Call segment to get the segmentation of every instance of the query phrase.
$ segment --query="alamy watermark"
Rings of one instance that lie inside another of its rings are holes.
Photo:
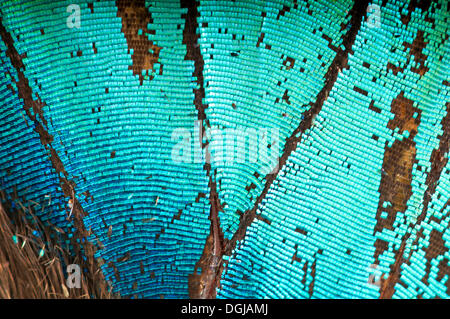
[[[75,264],[69,264],[67,267],[67,273],[66,286],[69,288],[81,288],[81,269],[79,265]]]
[[[217,126],[212,126],[203,131],[202,121],[195,121],[193,129],[182,128],[178,128],[173,131],[171,137],[171,141],[175,143],[172,148],[171,153],[171,158],[174,163],[210,163],[212,162],[225,164],[244,163],[250,163],[258,165],[262,174],[267,174],[278,170],[280,154],[280,134],[278,128],[253,128],[244,126],[231,128],[224,128]]]
[[[370,28],[380,28],[381,26],[381,13],[380,6],[375,4],[370,4],[367,8],[367,26]]]
[[[75,28],[79,29],[81,26],[81,13],[80,6],[76,4],[71,4],[66,8],[66,12],[71,13],[68,17],[67,16],[66,23],[67,27],[71,29]]]

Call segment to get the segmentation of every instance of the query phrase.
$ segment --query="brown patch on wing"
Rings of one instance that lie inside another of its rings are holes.
[[[393,226],[398,212],[405,212],[407,208],[407,202],[412,194],[412,171],[416,155],[416,146],[414,141],[420,122],[421,111],[413,106],[413,101],[404,97],[404,93],[402,91],[393,101],[391,105],[391,112],[396,116],[388,122],[387,127],[392,130],[398,129],[400,134],[407,130],[410,133],[408,138],[404,138],[401,140],[396,140],[391,147],[386,146],[382,169],[382,175],[379,190],[380,198],[376,216],[377,223],[373,233],[381,232],[385,229],[393,230]],[[400,259],[406,246],[402,245],[397,253],[398,258],[396,262],[391,268],[391,275],[383,282],[380,293],[382,298],[393,295],[394,286],[398,279],[398,269],[402,262]],[[375,244],[375,263],[379,264],[379,257],[388,247],[388,243],[378,238]],[[385,209],[382,205],[386,202],[391,202]],[[383,212],[387,213],[387,218],[382,217]],[[417,118],[413,117],[414,113],[417,113]]]
[[[423,49],[427,46],[428,42],[425,42],[424,37],[424,30],[418,30],[416,37],[412,43],[404,42],[403,45],[404,47],[403,52],[406,52],[407,49],[410,49],[409,54],[408,52],[407,60],[404,66],[397,66],[390,62],[388,62],[387,66],[387,70],[392,70],[393,74],[396,75],[399,73],[403,73],[406,67],[411,61],[411,56],[414,56],[414,62],[418,64],[418,67],[411,66],[411,72],[418,73],[421,77],[430,69],[425,66],[425,62],[428,56],[423,53]]]
[[[428,57],[422,52],[428,43],[424,41],[424,31],[420,30],[418,30],[416,37],[412,43],[410,44],[405,42],[403,45],[405,46],[405,49],[408,48],[410,49],[410,54],[414,55],[414,61],[419,64],[419,67],[411,67],[411,71],[418,74],[422,76],[429,70],[429,68],[425,66],[425,61]]]
[[[145,6],[145,0],[117,0],[116,3],[118,10],[118,16],[122,18],[122,31],[124,34],[128,44],[129,49],[128,52],[133,49],[132,59],[133,63],[129,67],[133,72],[134,75],[139,75],[140,83],[142,85],[144,77],[141,72],[145,69],[148,76],[149,70],[153,70],[154,64],[158,62],[159,55],[161,48],[148,39],[146,33],[150,34],[154,34],[155,30],[148,29],[148,24],[154,23],[150,13]],[[138,35],[138,30],[142,30],[142,34]],[[162,74],[162,65],[160,69],[160,74]],[[150,75],[150,79],[152,79],[153,75]]]
[[[380,197],[376,218],[377,222],[374,233],[381,232],[385,228],[392,230],[397,212],[405,212],[407,207],[406,204],[412,193],[411,180],[412,182],[412,170],[415,159],[416,151],[415,142],[413,141],[420,123],[420,115],[421,111],[413,106],[413,101],[405,98],[403,92],[391,103],[391,112],[396,116],[388,122],[388,128],[392,130],[398,128],[401,135],[404,131],[410,132],[409,137],[401,140],[396,140],[390,148],[386,146],[382,169],[382,175],[379,189]],[[375,255],[376,260],[381,253],[385,250],[386,246],[380,244],[380,248]],[[383,211],[387,212],[388,216],[386,219],[380,218]],[[391,202],[390,206],[383,208],[383,202]],[[417,119],[412,117],[416,111],[418,114]]]

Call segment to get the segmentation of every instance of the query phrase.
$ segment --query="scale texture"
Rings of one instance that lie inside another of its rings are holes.
[[[2,202],[31,204],[39,218],[72,234],[78,226],[90,231],[88,240],[96,246],[95,260],[117,293],[140,298],[450,298],[450,38],[450,4],[446,1],[331,1],[270,0],[201,1],[68,1],[4,0],[0,2],[0,184]],[[253,161],[244,138],[254,133],[258,156]],[[223,143],[225,131],[235,133],[238,143]],[[249,156],[240,160],[228,160],[241,150]],[[74,222],[79,215],[83,226]]]

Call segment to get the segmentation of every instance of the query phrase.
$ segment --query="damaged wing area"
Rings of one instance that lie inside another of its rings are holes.
[[[450,67],[450,6],[447,1],[385,0],[363,1],[301,0],[154,0],[79,1],[70,5],[65,1],[18,0],[0,2],[0,224],[2,231],[0,254],[0,297],[30,296],[73,298],[449,298],[450,294]],[[80,264],[83,270],[83,289],[74,295],[63,283],[67,264]],[[52,268],[44,283],[49,289],[40,292],[38,277],[48,262]],[[19,279],[20,268],[35,265],[37,273],[24,272]],[[21,293],[28,279],[36,290]]]

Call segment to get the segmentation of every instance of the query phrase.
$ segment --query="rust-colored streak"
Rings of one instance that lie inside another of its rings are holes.
[[[207,146],[208,140],[200,146],[205,149],[206,162],[204,167],[209,178],[210,198],[210,232],[207,238],[202,255],[195,267],[194,273],[189,275],[188,283],[189,295],[192,298],[216,298],[216,289],[219,285],[220,278],[222,270],[222,259],[224,248],[224,240],[219,218],[219,212],[222,208],[218,196],[216,183],[213,179],[211,172],[211,155]],[[198,25],[197,18],[199,14],[196,1],[187,1],[181,0],[181,8],[187,8],[187,14],[183,16],[185,19],[185,26],[183,32],[183,42],[186,46],[187,53],[184,59],[194,61],[194,70],[193,75],[196,79],[199,88],[193,89],[194,95],[194,104],[197,110],[199,122],[209,125],[205,110],[208,106],[202,103],[205,96],[203,77],[203,73],[204,63],[198,42],[199,36],[196,32]],[[199,136],[205,136],[205,129],[202,123],[199,127]]]
[[[387,127],[393,131],[398,128],[398,134],[402,134],[406,131],[409,132],[409,136],[400,140],[396,140],[391,147],[386,146],[381,175],[381,180],[379,188],[380,198],[376,215],[377,223],[374,230],[374,234],[381,232],[385,229],[393,230],[394,222],[399,211],[403,213],[407,210],[407,202],[412,194],[412,171],[416,156],[416,147],[414,139],[417,133],[420,122],[421,111],[417,108],[413,106],[413,101],[404,97],[404,92],[401,92],[391,104],[391,112],[396,116],[388,122]],[[393,296],[395,283],[398,281],[399,273],[399,268],[403,260],[403,254],[406,244],[402,244],[400,248],[396,253],[396,260],[391,269],[391,273],[387,279],[382,281],[382,285],[380,289],[380,298],[389,298]],[[375,243],[375,263],[379,264],[379,256],[385,252],[388,248],[388,243],[378,238]],[[383,212],[387,214],[386,218],[381,217]],[[387,207],[382,206],[388,201]]]
[[[158,62],[161,47],[157,46],[150,40],[148,38],[147,34],[154,34],[156,31],[148,29],[148,25],[153,23],[153,20],[149,11],[145,6],[145,0],[117,0],[116,3],[118,10],[118,15],[122,20],[122,31],[124,34],[128,44],[129,50],[133,49],[132,59],[133,63],[129,67],[133,72],[134,75],[139,75],[140,83],[142,85],[144,78],[142,71],[147,71],[146,74],[149,75],[149,70],[154,70],[154,64]],[[162,74],[162,64],[159,72]],[[152,79],[153,75],[150,75],[150,79]]]

